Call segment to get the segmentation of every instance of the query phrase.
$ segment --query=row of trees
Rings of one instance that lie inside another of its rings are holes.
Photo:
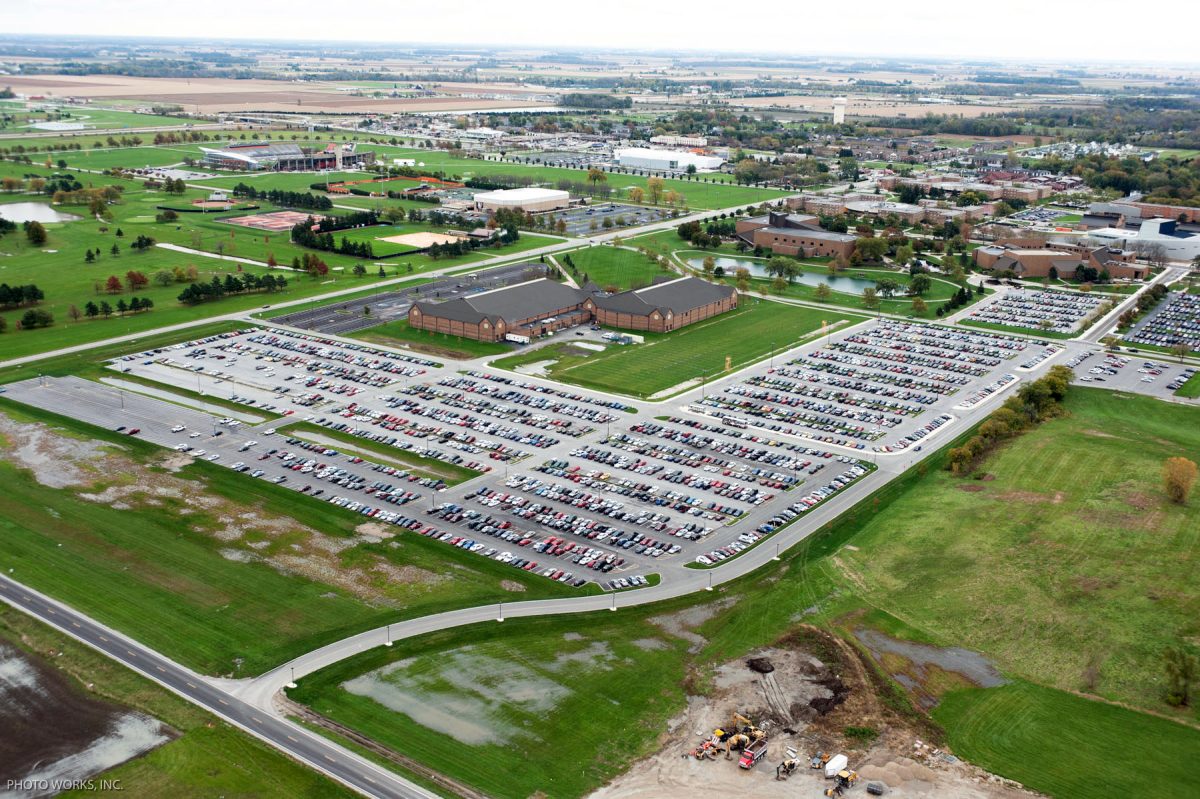
[[[241,181],[232,190],[232,194],[236,197],[242,197],[253,200],[263,200],[279,206],[294,208],[301,208],[322,211],[331,209],[334,205],[328,196],[307,192],[285,191],[277,189],[265,189],[259,190]]]
[[[1022,386],[982,423],[975,434],[961,446],[950,449],[947,455],[947,468],[957,475],[968,473],[980,459],[1002,442],[1018,435],[1039,423],[1063,413],[1062,404],[1074,375],[1069,367],[1056,365],[1044,376]]]
[[[147,311],[153,308],[154,304],[150,298],[141,298],[134,296],[127,301],[122,298],[113,305],[103,300],[98,303],[91,301],[86,302],[82,313],[74,304],[69,308],[68,314],[74,322],[82,318],[94,319],[99,317],[109,318],[115,310],[120,317],[130,313],[139,313]]]
[[[270,293],[287,288],[286,278],[269,274],[261,276],[247,273],[242,275],[227,274],[223,281],[215,275],[208,283],[193,283],[183,290],[178,297],[179,302],[189,305],[220,299],[224,296],[259,291]]]
[[[44,292],[34,284],[10,286],[6,283],[0,283],[0,307],[8,309],[35,304],[45,299]]]

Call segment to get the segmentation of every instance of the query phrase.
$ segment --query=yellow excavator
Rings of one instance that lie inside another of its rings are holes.
[[[731,758],[731,754],[734,750],[741,751],[751,743],[751,738],[746,734],[742,733],[738,733],[729,737],[725,742],[725,756],[727,760]]]
[[[827,788],[823,794],[827,797],[840,797],[854,785],[859,780],[859,775],[855,772],[847,769],[843,769],[834,776],[835,782],[834,786]]]
[[[786,756],[782,763],[776,768],[776,780],[786,780],[799,769],[801,762],[797,755],[796,749],[792,747],[788,747],[786,751]]]

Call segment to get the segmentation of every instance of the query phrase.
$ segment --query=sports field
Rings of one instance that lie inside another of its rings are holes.
[[[725,370],[726,357],[730,358],[730,368],[735,369],[791,347],[820,330],[823,324],[830,326],[861,321],[865,318],[835,310],[806,308],[747,298],[739,309],[667,334],[646,334],[646,343],[626,346],[613,345],[601,353],[573,347],[569,342],[494,361],[493,366],[508,368],[558,358],[545,368],[554,379],[611,392],[647,397],[675,388],[682,390],[719,377]]]
[[[595,246],[568,253],[578,270],[570,271],[563,254],[554,256],[561,266],[567,269],[575,280],[581,284],[586,280],[590,280],[602,288],[615,287],[621,290],[647,285],[658,277],[675,277],[675,273],[661,269],[643,254],[623,247]]]

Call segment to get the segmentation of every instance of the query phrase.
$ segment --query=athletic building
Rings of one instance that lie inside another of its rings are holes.
[[[408,324],[412,328],[485,341],[503,341],[509,335],[532,338],[593,321],[608,326],[653,332],[667,332],[737,308],[737,292],[733,287],[710,283],[691,277],[663,280],[645,288],[607,295],[592,283],[579,289],[544,278],[495,289],[444,302],[415,302],[409,312]]]
[[[570,207],[570,195],[568,191],[532,187],[483,192],[473,195],[475,210],[493,214],[499,209],[520,210],[531,213],[550,211]]]
[[[211,168],[244,171],[253,170],[276,171],[314,171],[336,169],[355,169],[375,162],[374,151],[357,151],[354,144],[345,144],[339,154],[336,145],[331,144],[323,150],[304,148],[295,143],[277,142],[256,142],[252,143],[232,143],[221,149],[202,147],[204,165]]]

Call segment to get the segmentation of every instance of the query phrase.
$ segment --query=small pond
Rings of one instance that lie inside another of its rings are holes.
[[[831,276],[825,273],[812,273],[806,272],[796,278],[795,282],[813,286],[823,283],[828,284],[832,290],[840,292],[859,294],[866,288],[875,288],[875,281],[843,276]],[[726,274],[731,275],[739,268],[747,268],[753,277],[767,277],[765,260],[757,260],[723,256],[715,257],[715,265],[724,269]],[[697,270],[703,269],[704,257],[686,259],[688,265]]]
[[[57,211],[46,203],[34,202],[19,202],[7,204],[0,204],[0,217],[19,223],[34,221],[45,223],[76,221],[82,217],[76,215]]]

